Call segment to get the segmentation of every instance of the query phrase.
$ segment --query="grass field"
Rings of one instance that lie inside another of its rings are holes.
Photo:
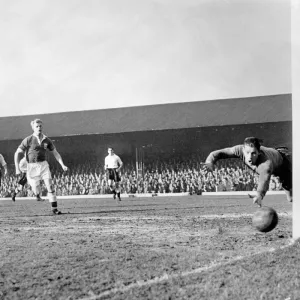
[[[0,231],[1,235],[0,262],[0,299],[129,299],[294,299],[300,299],[300,242],[291,240],[292,228],[292,204],[287,202],[282,194],[265,197],[264,204],[276,209],[279,215],[279,224],[274,230],[266,234],[258,232],[253,228],[251,220],[253,212],[257,209],[246,196],[198,196],[135,198],[125,198],[120,203],[110,198],[104,199],[88,199],[58,200],[63,215],[52,217],[49,202],[37,202],[33,200],[0,201]]]

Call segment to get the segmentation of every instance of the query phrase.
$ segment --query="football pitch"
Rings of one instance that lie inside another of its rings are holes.
[[[124,198],[120,203],[110,197],[103,199],[82,199],[58,200],[62,215],[52,216],[48,201],[40,202],[32,200],[0,201],[0,258],[0,299],[83,299],[87,300],[100,299],[288,299],[300,299],[300,242],[292,240],[292,204],[287,202],[284,195],[267,196],[264,201],[264,205],[273,207],[279,214],[279,225],[270,233],[261,233],[252,228],[252,215],[257,209],[246,196],[227,196],[182,196],[178,197]]]

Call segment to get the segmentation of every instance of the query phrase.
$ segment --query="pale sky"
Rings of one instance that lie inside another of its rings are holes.
[[[9,116],[134,106],[164,103],[197,101],[291,93],[291,12],[289,0],[29,0],[0,0],[0,116]]]

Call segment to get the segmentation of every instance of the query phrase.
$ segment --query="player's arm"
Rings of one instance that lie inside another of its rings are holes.
[[[23,156],[25,151],[21,148],[19,146],[14,155],[14,160],[16,173],[17,175],[21,173],[20,167],[19,165],[21,158],[22,154]]]
[[[4,175],[6,175],[8,171],[7,166],[7,164],[3,156],[0,154],[0,160],[1,164],[4,169]]]
[[[118,157],[118,165],[119,165],[117,169],[116,170],[117,172],[122,168],[123,164],[122,160]]]
[[[55,147],[52,151],[53,154],[55,158],[59,163],[64,171],[67,171],[68,169],[68,167],[64,165],[63,161],[61,156],[56,149]]]
[[[4,175],[7,175],[8,171],[7,164],[5,164],[4,166],[3,164],[4,171]]]
[[[225,148],[211,152],[208,156],[204,164],[202,165],[206,168],[210,170],[212,170],[214,165],[217,161],[221,159],[238,158],[242,156],[242,145],[239,145],[237,146]]]
[[[256,190],[256,195],[254,196],[249,195],[250,198],[253,198],[253,203],[256,203],[259,207],[261,206],[261,202],[266,194],[269,188],[270,181],[272,173],[272,169],[270,161],[268,161],[258,166],[257,172],[259,173],[257,192]]]
[[[105,158],[104,167],[105,172],[106,171],[108,167],[107,160],[107,158]]]

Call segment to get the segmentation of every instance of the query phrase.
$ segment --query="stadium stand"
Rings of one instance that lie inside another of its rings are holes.
[[[145,164],[144,175],[141,179],[136,174],[134,161],[129,157],[124,157],[124,167],[121,174],[121,193],[127,194],[146,193],[180,193],[201,194],[202,192],[231,191],[251,191],[256,189],[257,177],[250,171],[244,167],[240,161],[234,159],[218,162],[217,167],[212,174],[201,169],[200,162],[204,160],[204,156],[194,153],[188,156],[182,155],[173,155],[167,158],[162,156],[157,159],[149,156]],[[53,181],[56,187],[56,192],[58,196],[74,195],[86,195],[109,194],[109,190],[107,180],[107,175],[104,171],[103,164],[95,158],[84,161],[78,158],[76,164],[70,166],[70,172],[66,173],[62,172],[57,164],[52,164]],[[9,176],[3,179],[0,197],[10,197],[12,192],[17,186],[17,178],[10,172]],[[272,178],[270,185],[270,190],[280,190],[281,186],[277,178]],[[25,189],[16,196],[20,197],[33,196],[30,186],[26,185]],[[42,195],[46,195],[45,188]]]

